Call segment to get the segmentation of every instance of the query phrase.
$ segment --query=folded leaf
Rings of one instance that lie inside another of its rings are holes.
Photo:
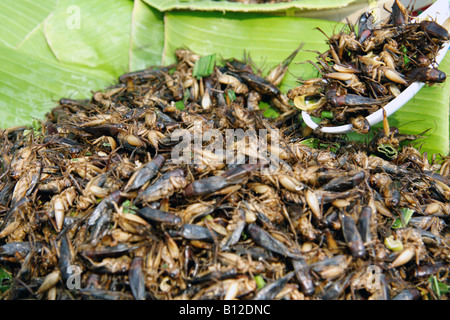
[[[141,70],[153,65],[157,65],[161,63],[163,46],[164,46],[164,31],[163,14],[159,11],[150,7],[141,0],[135,0],[132,16],[131,29],[131,35],[129,53],[129,66],[128,71],[132,71]]]
[[[211,0],[143,0],[160,11],[181,10],[216,11],[226,12],[270,12],[283,11],[291,9],[324,9],[344,7],[351,3],[355,2],[357,0],[342,0],[338,1],[332,0],[294,0],[287,2],[256,4],[250,4],[221,0],[223,1]]]
[[[17,47],[42,24],[56,6],[57,0],[42,0],[38,1],[26,0],[20,1],[4,1],[0,2],[0,43],[10,47]]]
[[[0,73],[0,127],[4,128],[13,126],[30,124],[33,117],[42,119],[47,112],[57,105],[56,101],[63,97],[78,98],[90,98],[92,90],[100,90],[117,82],[117,77],[123,73],[145,68],[152,65],[161,63],[164,37],[163,14],[140,0],[132,2],[128,0],[106,1],[94,1],[48,0],[36,2],[22,0],[11,2],[8,6],[0,4],[0,31],[2,29],[0,47],[0,62],[2,66]],[[22,17],[19,22],[11,21],[10,17]]]

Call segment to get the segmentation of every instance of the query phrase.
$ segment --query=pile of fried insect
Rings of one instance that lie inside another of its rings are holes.
[[[378,110],[400,94],[410,84],[417,81],[431,84],[445,82],[446,74],[436,68],[435,60],[438,53],[446,41],[450,40],[448,30],[431,19],[413,23],[409,12],[399,1],[395,1],[388,19],[374,26],[374,17],[369,13],[362,14],[357,24],[358,28],[349,23],[347,31],[343,31],[328,38],[329,50],[318,55],[317,63],[310,61],[320,72],[321,77],[305,81],[303,85],[289,91],[287,95],[298,108],[322,119],[320,125],[325,126],[351,123],[355,131],[367,134],[371,128],[365,117]]]
[[[394,128],[380,130],[370,144],[359,144],[340,137],[315,134],[302,129],[298,110],[278,87],[299,48],[263,78],[247,61],[227,60],[220,66],[212,63],[211,56],[202,57],[186,49],[176,50],[177,63],[124,74],[117,85],[94,93],[89,100],[61,99],[38,128],[12,128],[2,131],[0,191],[0,261],[2,299],[207,299],[271,300],[276,299],[447,299],[450,256],[448,225],[450,210],[450,158],[429,157],[401,141],[416,137],[403,135]],[[434,74],[436,69],[418,69],[432,62],[434,53],[448,36],[435,22],[413,23],[397,2],[388,22],[371,27],[368,14],[361,16],[359,34],[352,30],[330,37],[330,50],[319,58],[325,79],[307,85],[325,91],[323,98],[336,115],[350,115],[350,107],[360,110],[371,108],[365,99],[384,101],[411,80]],[[282,113],[277,119],[265,118],[259,102],[265,102]],[[389,157],[376,151],[379,144],[390,145]],[[356,59],[358,72],[353,72],[350,59]],[[403,48],[407,48],[409,63],[405,66]],[[303,92],[303,86],[289,92]],[[399,73],[411,70],[409,77]]]

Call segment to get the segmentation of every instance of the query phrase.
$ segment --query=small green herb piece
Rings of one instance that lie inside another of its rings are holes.
[[[334,143],[330,145],[330,151],[334,153],[336,153],[340,148],[340,144],[336,143]]]
[[[318,148],[319,144],[319,140],[315,138],[310,138],[301,141],[300,144],[313,148]]]
[[[228,90],[227,93],[228,96],[231,101],[235,101],[236,97],[236,95],[234,91],[232,90]]]
[[[429,279],[430,282],[432,286],[433,291],[435,292],[438,297],[442,297],[440,296],[447,293],[450,291],[450,286],[446,284],[439,281],[438,280],[436,276],[431,276]]]
[[[266,284],[266,283],[262,276],[260,275],[256,275],[254,278],[255,281],[257,285],[258,290],[259,289],[263,288]]]
[[[411,60],[405,55],[404,56],[404,61],[405,65],[409,65],[408,64]]]
[[[259,109],[263,110],[263,116],[267,118],[277,118],[279,115],[279,113],[274,109],[266,102],[260,102],[259,105]]]
[[[406,47],[404,45],[403,47],[402,45],[401,50],[404,53],[403,58],[404,56],[404,61],[405,65],[409,65],[408,64],[411,60],[408,58],[407,53],[408,51]]]
[[[399,211],[401,211],[403,218],[404,219],[398,218],[397,218],[392,226],[393,229],[403,228],[406,227],[410,220],[414,212],[414,211],[408,208],[403,208]],[[403,220],[405,224],[404,226],[402,220]]]
[[[123,207],[126,208],[124,207],[129,207],[131,205],[131,201],[129,200],[125,200],[122,204]]]
[[[333,119],[333,112],[329,111],[322,111],[321,114],[321,118]]]
[[[407,55],[408,51],[408,49],[404,46],[403,46],[400,48],[403,53],[404,53],[403,58],[404,63],[405,61],[405,66],[409,64],[408,63],[412,60],[409,59]]]
[[[278,118],[279,114],[276,110],[272,108],[270,108],[266,109],[263,113],[263,116],[267,118],[271,118],[273,119]]]
[[[0,268],[0,293],[2,293],[9,289],[10,286],[9,285],[10,279],[12,279],[12,275],[6,270],[1,267]]]
[[[340,144],[338,143],[322,143],[316,138],[308,138],[310,139],[306,139],[300,142],[302,144],[309,147],[319,149],[328,149],[328,147],[330,151],[335,153],[340,148]]]
[[[175,102],[175,105],[177,109],[181,110],[181,111],[185,109],[185,105],[183,101],[180,100],[180,101]]]
[[[205,77],[210,75],[213,73],[216,61],[216,54],[212,54],[212,55],[203,56],[198,60],[196,62],[193,69],[193,76],[197,77],[198,78]]]
[[[32,126],[34,131],[36,132],[40,132],[42,128],[42,124],[39,120],[35,119],[33,119],[32,122]]]
[[[322,118],[311,116],[311,119],[314,123],[319,124],[322,120]]]
[[[131,204],[133,203],[129,200],[127,200],[122,203],[123,211],[123,213],[129,213],[133,214],[139,209],[135,206]]]

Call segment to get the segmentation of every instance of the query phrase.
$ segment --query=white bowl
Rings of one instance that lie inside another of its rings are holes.
[[[398,110],[412,98],[424,85],[424,83],[418,82],[414,82],[409,86],[398,96],[389,103],[375,112],[368,116],[366,118],[371,126],[383,121],[383,109],[385,110],[386,116],[390,116]],[[450,8],[448,0],[439,0],[418,16],[418,20],[424,20],[428,17],[434,19],[437,23],[442,24],[450,15]],[[302,117],[307,126],[315,130],[325,133],[338,134],[342,134],[354,131],[351,124],[347,124],[339,126],[333,126],[321,127],[315,123],[307,112],[302,111]],[[439,52],[436,58],[436,62],[438,66],[443,59],[449,48],[450,42],[447,41],[443,48]]]

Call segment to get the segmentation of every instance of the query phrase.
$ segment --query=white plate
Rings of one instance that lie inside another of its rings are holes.
[[[398,110],[412,98],[424,85],[424,83],[418,82],[414,82],[408,87],[398,96],[389,103],[375,112],[368,116],[366,118],[371,126],[383,121],[383,108],[386,112],[388,117]],[[418,17],[419,20],[424,20],[428,17],[434,19],[438,24],[443,24],[446,19],[450,16],[449,0],[439,0],[431,6]],[[353,128],[351,124],[347,124],[339,126],[321,127],[315,123],[307,112],[302,111],[302,117],[309,128],[320,131],[324,133],[339,134],[347,133],[353,131]],[[436,62],[438,66],[443,59],[449,48],[450,42],[447,42],[439,52],[436,58]]]

